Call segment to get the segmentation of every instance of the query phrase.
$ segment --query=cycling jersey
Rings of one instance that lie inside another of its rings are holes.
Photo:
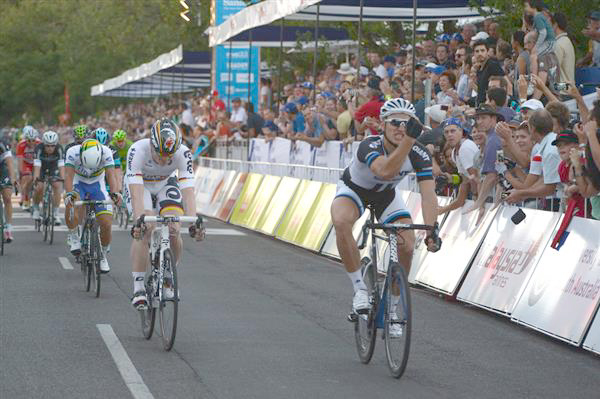
[[[74,183],[82,182],[88,184],[99,182],[104,182],[105,172],[105,168],[114,168],[114,164],[112,156],[112,151],[107,147],[103,145],[101,146],[103,152],[102,161],[99,168],[96,170],[92,170],[84,167],[81,162],[80,153],[80,144],[73,146],[67,151],[65,165],[75,169]]]
[[[109,145],[109,147],[112,152],[113,159],[115,166],[115,168],[121,168],[122,163],[121,160],[125,158],[121,158],[118,151],[118,148],[115,147],[111,145]]]
[[[0,142],[0,165],[4,164],[9,161],[7,159],[12,157],[11,150],[10,152],[10,147],[5,144],[2,142]]]
[[[118,152],[119,157],[122,161],[121,160],[121,164],[124,164],[129,150],[134,143],[130,140],[126,139],[124,148],[120,148],[117,144],[117,141],[113,139],[108,145],[113,148]]]
[[[0,143],[0,190],[11,187],[12,185],[11,179],[9,173],[8,166],[8,162],[12,162],[12,155],[10,150],[8,146],[1,142]]]
[[[16,154],[19,159],[23,159],[24,161],[22,169],[20,171],[21,174],[31,174],[33,170],[33,166],[35,155],[35,147],[42,142],[38,139],[36,139],[35,143],[29,146],[26,140],[21,140],[18,144],[16,150]]]
[[[383,144],[384,139],[380,136],[372,136],[365,139],[360,143],[356,155],[349,166],[344,170],[341,180],[337,185],[336,197],[345,197],[351,199],[357,207],[359,214],[363,213],[367,205],[373,206],[376,218],[383,223],[390,223],[400,218],[410,218],[410,214],[400,195],[396,195],[395,188],[402,179],[411,172],[416,172],[418,182],[432,179],[432,158],[428,151],[422,144],[415,142],[409,154],[397,176],[389,180],[382,179],[374,174],[370,168],[374,160],[381,156],[388,156]]]
[[[61,145],[57,145],[53,153],[49,154],[46,153],[44,144],[43,143],[36,146],[34,156],[34,166],[41,168],[42,172],[47,171],[53,171],[59,168],[64,166],[64,160],[63,149]]]

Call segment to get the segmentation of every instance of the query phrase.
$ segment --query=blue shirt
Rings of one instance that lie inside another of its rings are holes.
[[[319,137],[323,134],[323,129],[317,117],[313,117],[313,120],[312,127],[308,128],[305,132],[308,137]]]
[[[494,128],[487,132],[487,139],[486,144],[483,155],[483,163],[481,173],[484,174],[492,173],[496,173],[495,167],[497,150],[502,149],[502,144],[499,138],[496,133]]]
[[[305,121],[304,117],[302,113],[298,113],[295,118],[293,122],[293,132],[296,133],[304,133],[305,129]]]

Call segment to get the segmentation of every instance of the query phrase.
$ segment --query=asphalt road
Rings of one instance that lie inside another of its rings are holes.
[[[211,220],[208,239],[198,246],[186,238],[184,259],[179,271],[181,296],[179,326],[174,350],[166,353],[156,335],[149,341],[142,338],[139,319],[129,302],[132,284],[128,259],[130,239],[127,232],[115,231],[110,258],[112,272],[104,279],[99,300],[84,291],[81,272],[67,252],[65,232],[57,232],[54,246],[44,244],[39,233],[31,231],[32,221],[22,215],[14,221],[19,226],[15,242],[7,245],[5,256],[0,258],[0,398],[132,398],[129,387],[145,387],[154,398],[413,398],[551,398],[598,397],[600,390],[600,358],[516,325],[503,318],[459,303],[449,302],[425,291],[413,290],[414,328],[409,367],[400,381],[388,376],[382,340],[378,340],[372,364],[361,365],[355,351],[352,325],[345,320],[351,301],[351,284],[338,263],[272,239]],[[124,379],[97,325],[110,325],[119,341],[141,381],[126,373]],[[58,257],[68,257],[75,269],[64,269]],[[244,233],[232,236],[232,229]]]

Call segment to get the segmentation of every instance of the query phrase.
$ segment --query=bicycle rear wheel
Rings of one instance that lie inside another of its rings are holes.
[[[141,323],[143,336],[148,340],[151,338],[154,330],[155,321],[156,317],[156,308],[154,305],[154,298],[156,290],[156,285],[155,274],[151,271],[147,276],[145,283],[146,294],[148,299],[148,307],[144,310],[140,310]]]
[[[3,200],[0,196],[0,255],[4,255],[4,215]]]
[[[397,378],[401,377],[405,370],[408,361],[410,348],[412,320],[411,301],[409,287],[406,273],[403,267],[396,263],[390,263],[388,270],[388,286],[386,290],[384,313],[384,333],[386,354],[389,370],[393,377]]]
[[[160,324],[164,349],[168,351],[172,349],[175,339],[177,327],[178,305],[178,286],[176,268],[171,252],[168,248],[164,253],[163,264],[163,281],[159,285],[161,292],[159,307],[160,320]]]
[[[355,339],[358,355],[361,362],[365,364],[369,363],[373,354],[377,335],[376,320],[378,296],[375,285],[376,283],[376,266],[370,261],[365,267],[363,273],[363,280],[368,289],[369,295],[375,300],[367,314],[360,314],[356,315],[355,330]]]

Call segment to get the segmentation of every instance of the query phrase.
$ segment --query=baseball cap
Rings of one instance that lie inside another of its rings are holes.
[[[578,137],[576,135],[572,130],[563,130],[558,134],[556,138],[551,144],[555,146],[560,142],[571,143],[579,143]]]
[[[429,116],[432,120],[438,123],[442,123],[446,118],[447,116],[447,111],[442,109],[442,105],[441,104],[438,104],[428,107],[425,108],[425,114]]]
[[[425,65],[425,70],[433,73],[437,75],[438,75],[444,72],[447,69],[443,66],[440,66],[434,63],[430,62]]]
[[[308,98],[305,96],[301,96],[295,101],[300,105],[304,105],[308,103]]]
[[[596,20],[600,20],[600,11],[593,11],[589,13],[587,17],[589,19]]]
[[[266,128],[272,131],[273,132],[278,132],[279,129],[278,128],[276,124],[272,121],[268,121],[264,124],[263,128]]]
[[[521,110],[522,108],[526,108],[536,111],[534,110],[539,110],[544,108],[543,104],[540,100],[534,99],[530,99],[526,101],[521,105]]]
[[[287,103],[286,103],[283,109],[284,112],[293,113],[297,113],[298,111],[298,109],[295,103],[291,102]]]
[[[395,63],[396,61],[395,57],[390,55],[386,55],[383,59],[384,62],[388,62]]]
[[[311,89],[311,91],[314,87],[312,83],[307,81],[307,82],[302,83],[302,87],[304,88]]]

